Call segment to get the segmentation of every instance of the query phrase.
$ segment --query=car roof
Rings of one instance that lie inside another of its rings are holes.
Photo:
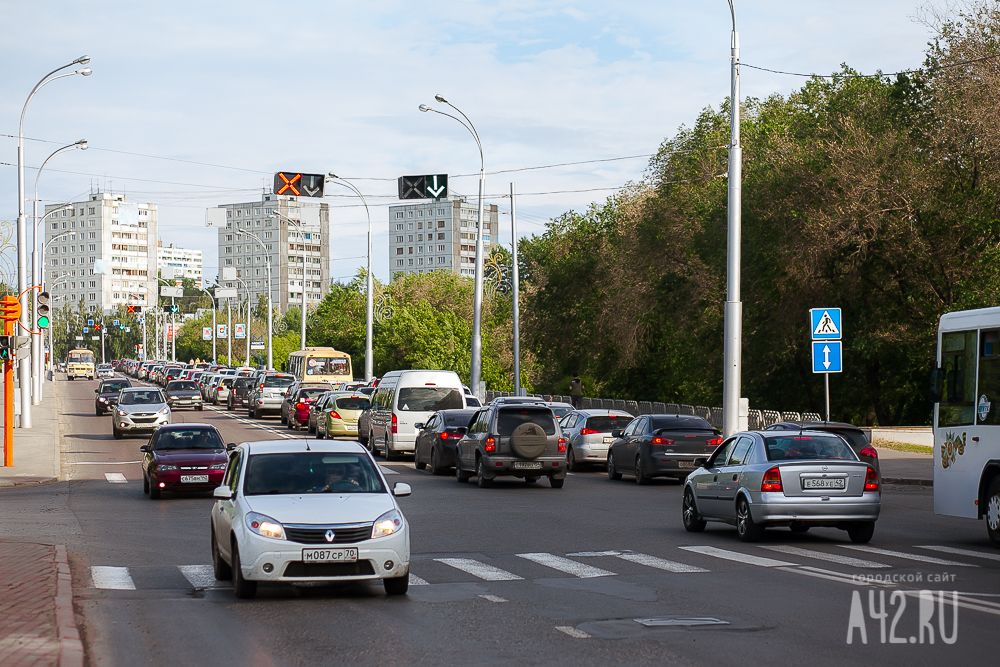
[[[211,424],[205,423],[189,422],[191,423],[182,423],[164,424],[158,429],[158,432],[167,432],[179,430],[204,429],[218,431],[217,427]]]
[[[836,434],[828,430],[814,429],[787,428],[789,429],[767,429],[760,431],[751,431],[746,433],[755,433],[765,438],[780,435],[786,436],[791,435],[796,435],[819,437],[841,437]]]
[[[131,387],[124,388],[123,391],[157,391],[157,392],[161,391],[161,388],[153,386],[129,386]]]
[[[549,401],[544,403],[551,407],[566,407],[573,408],[572,404],[563,402],[553,401]]]
[[[765,430],[794,430],[805,429],[824,430],[828,429],[849,430],[855,430],[860,431],[864,429],[853,424],[843,422],[825,421],[806,421],[784,420],[766,428]]]
[[[581,409],[574,412],[589,416],[618,416],[630,418],[635,418],[632,414],[625,411],[613,409]]]
[[[360,443],[351,441],[321,440],[303,439],[289,440],[272,440],[245,442],[240,445],[249,455],[281,453],[317,452],[334,453],[363,453],[368,451]]]

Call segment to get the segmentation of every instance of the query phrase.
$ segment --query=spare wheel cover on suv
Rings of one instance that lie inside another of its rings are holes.
[[[547,437],[542,427],[534,422],[525,422],[516,427],[511,434],[510,439],[511,447],[516,454],[527,459],[533,459],[544,454],[547,443]]]

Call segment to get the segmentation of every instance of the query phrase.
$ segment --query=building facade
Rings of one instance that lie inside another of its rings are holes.
[[[83,201],[45,206],[45,234],[44,281],[52,297],[54,307],[74,306],[81,301],[88,310],[104,312],[119,305],[130,304],[152,307],[157,302],[157,208],[155,204],[131,202],[122,194],[96,192]]]
[[[478,205],[469,203],[460,197],[442,201],[427,201],[389,206],[389,275],[416,273],[443,270],[470,277],[475,276],[475,257]],[[484,258],[497,243],[499,228],[499,214],[497,205],[485,205],[484,210],[483,233]]]
[[[290,196],[267,194],[257,201],[222,205],[216,208],[225,210],[225,225],[218,224],[218,251],[221,286],[237,289],[242,299],[245,289],[249,290],[252,303],[256,304],[259,297],[267,295],[267,263],[271,266],[271,295],[273,304],[283,313],[291,306],[300,306],[304,288],[308,306],[317,305],[329,291],[330,273],[330,221],[328,204],[305,202]],[[234,267],[240,280],[232,281],[221,280],[223,271]]]
[[[203,251],[176,247],[172,244],[165,246],[159,243],[157,249],[157,268],[161,276],[166,277],[171,273],[177,278],[185,278],[193,280],[200,288],[203,284]]]

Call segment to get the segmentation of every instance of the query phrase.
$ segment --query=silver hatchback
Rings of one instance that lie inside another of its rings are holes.
[[[879,474],[873,467],[862,461],[839,435],[817,431],[794,431],[739,432],[723,442],[714,453],[686,478],[684,485],[682,515],[684,527],[691,532],[703,531],[708,520],[734,524],[742,541],[758,541],[767,526],[789,526],[793,532],[804,532],[813,527],[836,527],[847,531],[852,542],[867,543],[872,538],[881,503]]]
[[[595,465],[605,467],[608,455],[608,449],[613,441],[612,431],[624,429],[633,419],[632,414],[618,410],[596,409],[585,409],[572,412],[562,418],[560,425],[567,442],[567,465],[571,471],[579,471],[585,465]]]

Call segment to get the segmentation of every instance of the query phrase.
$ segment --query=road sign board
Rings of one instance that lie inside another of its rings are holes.
[[[93,326],[94,324],[94,320],[92,319],[87,319],[87,326]]]
[[[813,340],[838,340],[842,338],[842,320],[840,308],[812,308],[810,311],[810,326],[811,336]]]
[[[171,287],[165,285],[160,287],[160,295],[166,297],[172,297],[176,298],[183,297],[183,287]]]
[[[81,335],[82,336],[77,336],[76,335],[75,340],[79,341],[83,341],[84,339],[85,338]]]
[[[124,329],[125,333],[129,333],[131,332],[131,328],[128,326],[127,325]]]
[[[448,197],[448,174],[436,174],[434,175],[414,175],[402,176],[398,178],[398,196],[399,200],[414,199],[443,199]]]
[[[246,335],[246,324],[235,324],[233,328],[234,338],[239,339],[245,339]]]
[[[840,373],[843,371],[842,356],[842,341],[814,341],[812,344],[812,373]]]
[[[214,291],[214,295],[216,299],[231,298],[237,298],[237,290],[234,288],[216,288]]]
[[[319,198],[323,197],[325,176],[321,174],[310,174],[298,172],[283,171],[276,173],[274,177],[273,190],[275,194],[285,195],[315,197]]]
[[[142,309],[141,305],[132,304],[128,304],[126,307],[126,312],[129,314],[136,314],[141,313]]]
[[[217,325],[217,330],[216,334],[217,338],[228,338],[228,325],[224,324]]]
[[[212,329],[209,325],[209,327],[202,327],[202,340],[208,341],[212,339]]]
[[[265,344],[262,338],[251,338],[251,350],[261,350],[265,349]]]
[[[120,321],[119,319],[114,319],[113,322],[113,326],[118,327],[120,327],[121,326]]]
[[[90,329],[89,327],[84,327],[83,329],[83,333],[85,334],[89,333]],[[93,321],[88,321],[91,322]]]
[[[92,340],[97,341],[99,341],[100,340],[100,336],[92,336]]]

